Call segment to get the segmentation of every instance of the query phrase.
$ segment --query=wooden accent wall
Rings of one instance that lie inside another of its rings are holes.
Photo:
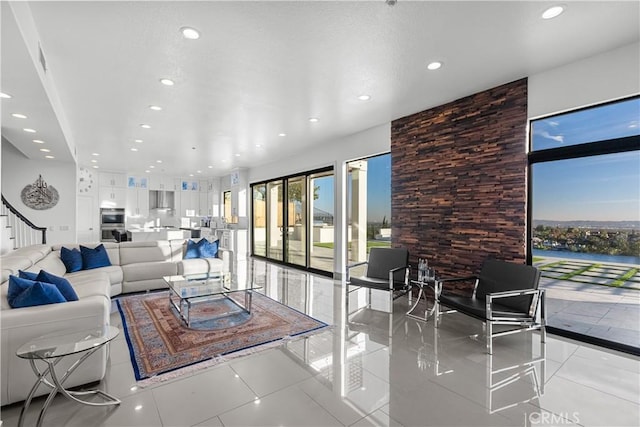
[[[525,263],[526,209],[527,79],[525,78],[454,101],[450,103],[392,121],[391,140],[392,172],[392,226],[393,246],[403,246],[409,248],[412,265],[416,266],[418,257],[427,258],[440,274],[449,277],[477,273],[483,261],[489,258]]]

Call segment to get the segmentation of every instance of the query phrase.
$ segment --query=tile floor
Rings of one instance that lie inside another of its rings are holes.
[[[110,409],[80,406],[58,396],[46,415],[44,426],[416,426],[532,426],[543,425],[640,426],[640,359],[553,336],[541,347],[538,333],[518,334],[497,339],[493,357],[485,354],[481,323],[459,314],[446,315],[436,332],[431,321],[425,323],[405,317],[406,299],[396,299],[392,315],[383,310],[362,310],[345,321],[343,287],[331,280],[251,259],[239,272],[263,285],[263,293],[335,326],[308,338],[289,341],[281,346],[249,356],[232,360],[192,374],[144,388],[136,387],[125,338],[121,334],[111,347],[110,365],[100,387],[122,399],[121,406]],[[16,426],[20,411],[20,403],[1,408],[2,427]],[[35,425],[40,397],[30,409],[25,425]],[[354,294],[350,309],[361,302],[363,295]],[[375,295],[377,304],[384,310],[385,295]],[[121,325],[118,313],[111,317],[114,325]]]

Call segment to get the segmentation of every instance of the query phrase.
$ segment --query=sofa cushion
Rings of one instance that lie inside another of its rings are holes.
[[[60,250],[60,257],[66,268],[66,272],[70,273],[82,270],[83,266],[83,260],[81,252],[75,248],[70,249],[63,246]]]
[[[19,274],[18,277],[24,279],[32,280],[33,281],[37,280],[38,273],[34,272],[19,270]]]
[[[73,288],[80,300],[92,296],[101,296],[110,299],[111,295],[111,284],[109,281],[109,276],[105,271],[93,269],[95,270],[90,270],[93,274],[75,274],[74,277],[69,280]]]
[[[110,284],[113,285],[122,283],[123,279],[123,274],[121,266],[110,266],[108,267],[103,267],[98,269],[84,270],[77,272],[71,273],[64,276],[67,279],[73,284],[78,280],[84,280],[86,277],[90,280],[95,277],[96,272],[106,273]]]
[[[122,265],[145,262],[172,261],[172,256],[171,247],[169,241],[147,241],[143,242],[122,242],[120,248],[120,264]]]
[[[184,255],[184,259],[193,259],[200,258],[200,251],[197,243],[190,239],[186,242],[186,249]]]
[[[104,245],[100,244],[94,248],[89,248],[82,245],[80,247],[82,257],[83,269],[87,270],[92,269],[103,267],[112,266],[110,261]]]
[[[216,258],[198,258],[194,259],[184,259],[177,263],[177,274],[181,275],[185,275],[209,273],[219,273],[223,272],[224,268],[223,260]]]
[[[176,275],[177,273],[177,266],[175,262],[167,261],[154,261],[152,262],[142,262],[131,264],[122,265],[123,277],[123,282],[132,282],[153,279],[162,279],[163,276]]]
[[[45,270],[50,273],[59,276],[64,276],[66,272],[66,268],[60,257],[60,252],[51,252],[43,259],[33,266],[27,270],[38,274],[40,270]]]
[[[50,273],[44,270],[41,270],[36,279],[38,281],[52,284],[57,287],[61,294],[65,297],[66,301],[77,301],[78,297],[76,293],[68,280],[62,277],[57,276]]]
[[[9,280],[8,297],[8,303],[13,308],[20,308],[65,302],[67,301],[55,285],[38,281],[33,281],[26,279],[22,279],[16,276],[11,275]]]

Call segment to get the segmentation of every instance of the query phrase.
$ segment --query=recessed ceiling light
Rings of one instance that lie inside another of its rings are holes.
[[[235,156],[236,157],[240,157],[241,156],[240,153],[236,153]]]
[[[162,163],[162,160],[157,160],[156,163]]]
[[[95,159],[92,159],[91,162],[92,163],[96,163],[99,162]]]
[[[134,152],[137,152],[138,150],[138,149],[134,147],[134,148],[129,149]]]
[[[98,156],[101,154],[97,153],[93,152],[95,153],[92,153],[92,156]]]
[[[142,143],[144,141],[141,139],[135,139],[134,142],[138,143]]]
[[[256,144],[256,146],[255,144],[256,148],[261,148],[261,144]]]
[[[150,173],[150,171],[149,170],[145,170],[145,173]]]
[[[45,148],[41,148],[40,151],[43,152],[49,152],[52,150]]]
[[[193,177],[194,175],[193,174],[189,174],[189,177]]]
[[[54,159],[55,157],[51,155],[46,155],[45,158],[50,159]]]
[[[13,113],[12,116],[16,118],[25,119],[27,118],[27,116],[22,114],[17,113]]]
[[[150,125],[146,124],[140,124],[140,127],[146,129],[150,129],[151,127]]]
[[[279,133],[278,136],[283,137],[287,136],[287,134],[285,133]]]
[[[95,169],[98,169],[100,167],[96,165],[91,166]]]
[[[24,128],[23,131],[30,133],[36,133],[36,130],[29,128]]]
[[[159,81],[164,85],[168,86],[172,86],[174,85],[174,81],[170,79],[167,78],[163,78]]]
[[[201,170],[197,170],[197,173],[200,174],[203,172]]]
[[[549,8],[544,11],[541,16],[544,19],[551,19],[556,17],[563,13],[565,7],[558,5]]]
[[[34,143],[42,144],[46,143],[42,140],[36,139],[33,140]]]
[[[149,165],[149,169],[150,168],[152,169],[156,167],[153,165]]]
[[[209,165],[208,168],[211,169],[214,167],[211,165]]]
[[[436,61],[435,61],[428,64],[427,67],[428,70],[436,70],[442,67],[442,62]]]
[[[358,99],[362,101],[367,101],[371,99],[371,96],[369,95],[364,94],[359,96],[358,95]]]
[[[312,117],[308,119],[309,121],[310,122],[315,123],[319,121],[319,119],[315,117]]]
[[[197,40],[200,36],[200,35],[199,31],[191,27],[182,27],[180,30],[184,38],[192,40]]]
[[[149,109],[156,111],[161,111],[162,109],[162,107],[155,105],[151,105],[150,104]]]
[[[0,92],[0,98],[7,99],[13,98],[12,97],[12,96],[6,93]]]

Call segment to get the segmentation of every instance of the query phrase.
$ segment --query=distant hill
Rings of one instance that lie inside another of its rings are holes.
[[[611,229],[623,229],[640,230],[640,221],[595,221],[577,220],[569,221],[547,220],[533,220],[533,227],[540,225],[565,228],[569,227],[586,228]]]

